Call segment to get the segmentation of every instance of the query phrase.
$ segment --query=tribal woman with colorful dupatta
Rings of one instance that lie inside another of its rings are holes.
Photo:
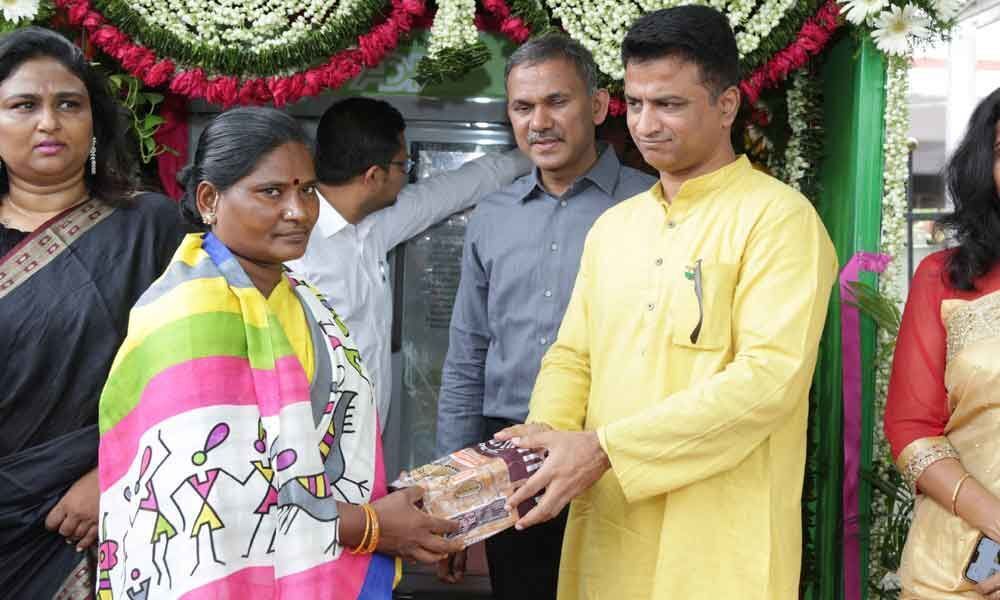
[[[896,347],[885,417],[885,431],[899,470],[918,493],[912,522],[901,559],[902,600],[1000,600],[1000,574],[977,584],[966,578],[966,569],[982,535],[1000,542],[1000,194],[1000,88],[983,100],[973,113],[965,136],[946,166],[946,182],[956,210],[940,223],[954,233],[959,246],[927,256],[921,263],[912,280]]]
[[[109,91],[106,79],[90,67],[80,50],[55,32],[27,27],[0,37],[0,371],[0,595],[6,598],[72,600],[93,597],[98,510],[97,433],[98,400],[116,352],[125,337],[130,308],[167,265],[187,229],[175,204],[157,194],[134,195],[129,175],[135,171],[121,111]]]
[[[420,490],[405,490],[387,495],[377,415],[370,378],[347,327],[313,287],[285,269],[282,263],[302,256],[319,211],[314,169],[305,134],[293,118],[271,108],[239,108],[218,115],[201,134],[192,165],[182,173],[186,189],[183,210],[210,231],[186,237],[163,276],[145,293],[131,313],[128,333],[100,400],[101,563],[98,598],[230,598],[389,599],[396,572],[392,555],[433,563],[462,546],[442,535],[457,530],[457,523],[430,517],[416,508]]]

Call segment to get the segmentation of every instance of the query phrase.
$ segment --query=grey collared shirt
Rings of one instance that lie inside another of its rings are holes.
[[[460,282],[452,316],[449,347],[443,369],[437,419],[437,449],[439,456],[483,440],[485,416],[521,421],[527,417],[530,397],[543,355],[554,340],[573,289],[587,232],[604,210],[651,187],[656,181],[653,177],[621,165],[613,149],[605,146],[594,166],[559,198],[547,193],[541,185],[537,169],[503,189],[486,197],[473,212],[466,231]]]

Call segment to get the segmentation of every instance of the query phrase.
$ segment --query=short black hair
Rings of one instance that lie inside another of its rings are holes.
[[[980,103],[971,115],[965,135],[948,161],[944,171],[945,180],[949,194],[954,204],[954,211],[939,221],[939,225],[953,234],[958,242],[958,246],[948,259],[947,270],[950,285],[960,290],[970,291],[975,289],[976,280],[990,271],[1000,260],[1000,199],[994,174],[996,155],[996,126],[1000,116],[1000,89],[996,89]]]
[[[589,94],[593,95],[599,87],[598,70],[591,52],[577,41],[565,35],[557,33],[552,33],[531,39],[516,49],[509,58],[506,64],[504,76],[505,86],[511,72],[514,68],[523,64],[531,65],[554,60],[565,60],[575,67]]]
[[[84,166],[84,179],[90,196],[108,205],[127,205],[134,187],[136,174],[135,155],[135,138],[129,134],[124,111],[112,94],[105,76],[90,65],[79,48],[61,35],[49,29],[30,26],[3,35],[0,39],[0,82],[4,81],[24,63],[32,59],[49,58],[58,62],[83,82],[89,96],[93,127],[93,135],[96,140],[96,174],[92,174],[89,166]],[[0,171],[0,196],[10,192],[7,168]]]
[[[697,5],[685,5],[649,12],[636,20],[627,33],[621,47],[622,63],[627,67],[630,62],[640,62],[670,57],[675,57],[697,65],[700,69],[702,80],[712,93],[713,100],[729,87],[738,85],[740,80],[739,54],[734,33],[726,16],[714,8]]]
[[[178,173],[178,180],[185,189],[181,202],[181,212],[188,222],[200,229],[205,229],[196,204],[197,186],[203,181],[211,183],[219,192],[223,192],[251,173],[261,159],[285,143],[297,142],[309,147],[311,141],[299,122],[286,113],[269,107],[242,107],[229,110],[218,115],[208,124],[199,137],[192,162]]]
[[[322,184],[342,184],[361,174],[374,165],[387,167],[401,148],[399,136],[405,129],[405,121],[399,111],[387,102],[371,98],[351,97],[333,104],[322,116],[317,127],[315,153],[317,178]]]

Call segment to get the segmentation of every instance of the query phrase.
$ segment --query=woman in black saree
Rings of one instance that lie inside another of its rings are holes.
[[[90,67],[79,49],[56,33],[28,27],[0,37],[0,343],[0,566],[0,596],[14,598],[92,598],[98,501],[97,464],[98,434],[96,425],[98,400],[115,353],[125,336],[129,309],[167,264],[185,232],[177,207],[161,195],[132,193],[129,143],[119,109],[108,89],[106,80]]]

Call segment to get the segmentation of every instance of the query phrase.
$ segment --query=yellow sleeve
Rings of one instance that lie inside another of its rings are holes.
[[[659,495],[735,468],[807,399],[831,289],[838,271],[834,247],[813,208],[804,205],[780,216],[762,218],[748,239],[732,303],[733,359],[722,371],[666,398],[639,413],[601,428],[597,433],[625,495],[632,502]]]
[[[587,235],[574,288],[556,340],[543,357],[540,370],[532,394],[527,422],[545,423],[558,430],[579,431],[584,428],[590,385],[590,365],[588,319],[588,298],[597,225]]]

